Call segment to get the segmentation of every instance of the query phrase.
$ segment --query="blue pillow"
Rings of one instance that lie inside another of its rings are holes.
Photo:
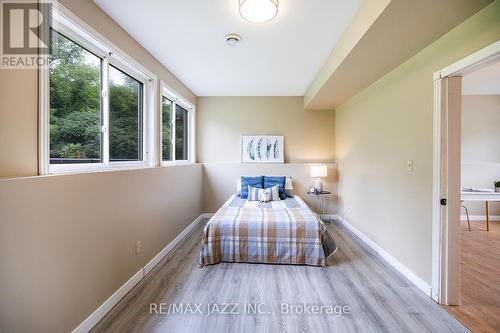
[[[282,200],[286,199],[286,195],[285,188],[286,177],[274,176],[264,176],[264,181],[263,179],[264,185],[264,189],[273,187],[274,186],[279,185],[279,195]]]
[[[263,188],[264,182],[264,178],[263,176],[253,177],[246,177],[242,176],[241,179],[241,198],[243,199],[247,199],[248,197],[248,186],[256,187],[259,188]]]

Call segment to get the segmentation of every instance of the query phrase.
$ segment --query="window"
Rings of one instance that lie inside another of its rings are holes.
[[[101,59],[56,31],[51,30],[50,61],[50,164],[77,163],[96,163],[101,162],[101,103],[100,99],[101,83]]]
[[[187,160],[188,158],[188,115],[188,111],[176,104],[175,129],[175,154],[176,160]]]
[[[180,162],[182,163],[194,161],[194,106],[181,97],[163,84],[162,91],[162,110],[161,114],[162,130],[162,162],[167,163]]]
[[[142,83],[123,72],[113,66],[109,66],[109,127],[110,161],[137,161],[142,160],[142,94],[143,90]]]
[[[172,125],[172,110],[173,102],[167,98],[163,96],[162,99],[162,161],[172,161],[172,154],[171,150],[172,142],[172,135],[171,131]]]
[[[40,117],[41,121],[40,138],[40,168],[42,174],[64,172],[148,166],[154,165],[154,107],[155,77],[140,65],[128,57],[97,33],[82,25],[77,25],[78,19],[69,13],[62,13],[54,10],[52,24],[50,31],[50,58],[48,71],[41,71],[40,86]]]

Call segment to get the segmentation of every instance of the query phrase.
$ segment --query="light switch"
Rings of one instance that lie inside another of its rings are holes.
[[[407,171],[409,172],[413,172],[414,170],[414,161],[410,160],[408,160],[407,163]]]

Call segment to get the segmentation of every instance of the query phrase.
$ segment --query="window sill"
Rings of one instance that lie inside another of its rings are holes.
[[[161,166],[153,165],[155,166],[148,165],[144,163],[139,164],[137,163],[123,163],[119,164],[109,165],[105,167],[101,164],[80,164],[52,165],[50,167],[50,171],[48,175],[64,175],[79,174],[92,173],[107,172],[116,171],[137,170],[154,168],[159,167],[165,167],[196,165],[197,163],[189,161],[176,161],[174,162],[162,162]]]
[[[144,163],[123,163],[105,166],[99,163],[100,164],[81,164],[51,165],[49,175],[62,175],[75,174],[92,173],[105,172],[116,171],[131,170],[151,168],[154,167],[148,165]]]
[[[187,161],[164,161],[161,163],[161,167],[179,166],[186,165],[192,165],[196,164],[195,162]]]

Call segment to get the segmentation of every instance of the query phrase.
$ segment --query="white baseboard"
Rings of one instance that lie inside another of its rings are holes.
[[[207,214],[202,214],[196,219],[187,227],[171,242],[152,259],[149,263],[144,266],[144,275],[147,275],[159,262],[179,244],[204,218],[205,220]]]
[[[365,243],[382,257],[386,261],[409,280],[417,287],[430,297],[431,293],[431,286],[414,273],[408,268],[390,254],[377,244],[356,228],[349,223],[343,218],[339,215],[338,220],[351,231],[357,236]]]
[[[484,215],[469,215],[470,221],[480,221],[485,222],[486,220],[486,216]],[[490,222],[499,222],[500,220],[500,216],[498,215],[490,215]],[[461,215],[461,219],[462,221],[466,221],[467,220],[467,216],[465,215]]]
[[[124,284],[96,310],[86,319],[77,327],[73,331],[73,333],[86,333],[90,331],[112,308],[144,277],[143,269],[141,269],[135,274]]]
[[[90,331],[123,297],[138,283],[170,252],[204,219],[209,218],[214,214],[202,214],[196,219],[186,228],[171,242],[162,250],[147,264],[136,273],[124,284],[96,310],[71,332],[76,333],[86,333]]]

